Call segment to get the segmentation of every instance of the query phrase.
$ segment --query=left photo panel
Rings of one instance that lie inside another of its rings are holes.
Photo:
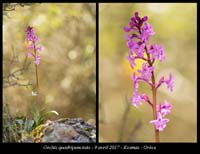
[[[3,122],[2,127],[2,142],[33,143],[39,143],[43,142],[48,143],[52,142],[59,143],[63,142],[68,143],[96,143],[96,117],[97,113],[96,86],[96,3],[3,3],[3,76],[3,109],[2,118]]]

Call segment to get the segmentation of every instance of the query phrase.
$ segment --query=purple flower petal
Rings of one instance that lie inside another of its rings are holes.
[[[38,65],[39,65],[41,57],[40,55],[37,55],[35,59],[35,64]]]
[[[140,36],[141,40],[145,42],[145,43],[149,41],[150,36],[154,35],[155,33],[153,30],[153,29],[149,23],[145,22],[144,25],[141,30],[141,35]]]
[[[135,92],[131,98],[131,101],[133,105],[137,108],[138,106],[142,104],[142,99],[140,95],[139,96],[137,92]]]
[[[39,52],[43,51],[42,50],[42,46],[39,46],[35,49]]]
[[[148,67],[146,63],[143,63],[142,68],[143,69],[137,71],[142,75],[140,77],[144,79],[145,80],[149,80],[150,79],[152,75],[152,70],[153,72],[154,68],[153,66],[149,67]]]
[[[28,46],[28,50],[27,55],[28,57],[35,56],[36,56],[35,59],[35,61],[34,61],[36,65],[39,65],[41,57],[39,56],[41,55],[37,55],[36,51],[39,52],[43,51],[42,50],[42,47],[40,46],[36,46],[36,42],[38,41],[38,36],[36,36],[35,32],[33,28],[34,27],[28,26],[25,32],[26,34],[25,38],[27,42],[28,41],[29,42]],[[33,54],[34,52],[34,56]]]
[[[145,15],[142,19],[143,22],[147,21],[148,19],[147,15],[146,17]]]
[[[170,73],[169,75],[169,79],[164,82],[167,84],[167,87],[172,93],[173,89],[174,85],[173,87],[174,81],[174,79],[172,74]]]
[[[134,56],[131,56],[130,53],[127,57],[127,60],[129,60],[130,65],[132,69],[134,68],[136,64],[135,65],[135,60]]]
[[[166,123],[169,122],[169,119],[163,118],[160,112],[158,112],[157,117],[157,119],[155,120],[151,120],[150,123],[154,125],[157,130],[162,131],[163,131],[166,126]]]
[[[134,92],[137,93],[138,93],[139,84],[138,83],[138,79],[135,73],[131,76],[131,78],[133,82]]]
[[[166,115],[170,114],[172,107],[171,103],[170,105],[166,100],[164,100],[164,104],[161,104],[157,105],[157,112],[160,112],[162,116],[166,116]]]
[[[130,32],[131,28],[130,28],[126,26],[124,28],[125,33],[126,32]]]
[[[152,44],[154,45],[151,45],[150,50],[149,48],[148,53],[150,53],[153,59],[159,59],[157,60],[161,61],[165,60],[164,50],[163,47],[156,44]]]
[[[149,102],[150,101],[148,96],[147,95],[143,93],[141,96],[141,97],[145,102]]]
[[[159,81],[157,87],[158,88],[165,82],[164,77],[165,76],[162,76]]]
[[[27,53],[28,58],[29,57],[33,56],[32,55],[32,54],[29,50]]]

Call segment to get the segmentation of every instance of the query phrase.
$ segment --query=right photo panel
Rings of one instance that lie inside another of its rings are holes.
[[[193,3],[99,3],[99,142],[150,142],[154,143],[171,142],[197,142],[197,4]]]

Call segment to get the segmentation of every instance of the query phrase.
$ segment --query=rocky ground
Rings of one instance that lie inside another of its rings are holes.
[[[84,119],[78,118],[64,118],[66,119],[61,119],[54,121],[47,120],[46,123],[39,126],[34,129],[30,134],[31,135],[22,141],[23,142],[36,142],[34,143],[43,142],[56,142],[75,143],[92,143],[96,142],[96,131],[95,120],[91,119],[87,121],[82,120]]]

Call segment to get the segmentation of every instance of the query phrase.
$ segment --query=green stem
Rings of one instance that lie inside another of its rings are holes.
[[[36,82],[36,89],[37,95],[39,92],[39,88],[38,75],[38,68],[36,64],[35,63],[35,68]]]
[[[156,103],[156,95],[157,89],[155,83],[154,71],[153,73],[152,71],[152,84],[153,82],[152,87],[153,102],[152,108],[153,110],[153,119],[156,120],[157,118]],[[155,142],[158,143],[159,143],[159,132],[154,125],[155,131]]]
[[[38,73],[38,67],[36,63],[35,65],[35,70],[36,84],[36,92],[38,95],[39,91],[39,86]],[[34,48],[34,59],[36,60],[37,55],[36,50],[35,42],[33,40]]]
[[[157,118],[156,103],[156,96],[157,90],[155,81],[154,70],[152,73],[152,78],[151,76],[152,82],[152,88],[153,102],[152,106],[153,114],[153,119],[156,120]],[[158,143],[159,143],[159,132],[154,125],[155,133],[155,142]],[[150,56],[147,51],[147,47],[145,45],[145,49],[148,59],[149,66],[152,66],[154,62],[154,60],[152,61],[150,60]]]
[[[153,119],[156,120],[157,118],[156,103],[156,94],[157,90],[155,81],[154,70],[152,73],[152,78],[151,76],[152,82],[152,88],[153,102],[152,106],[153,114]],[[145,44],[145,50],[147,57],[147,61],[150,67],[151,66],[152,66],[155,61],[156,60],[152,60],[151,62],[150,57],[150,56],[148,52],[146,51],[148,50]],[[158,143],[159,143],[159,132],[154,125],[155,133],[155,142]],[[141,35],[141,31],[139,28],[139,32]]]

